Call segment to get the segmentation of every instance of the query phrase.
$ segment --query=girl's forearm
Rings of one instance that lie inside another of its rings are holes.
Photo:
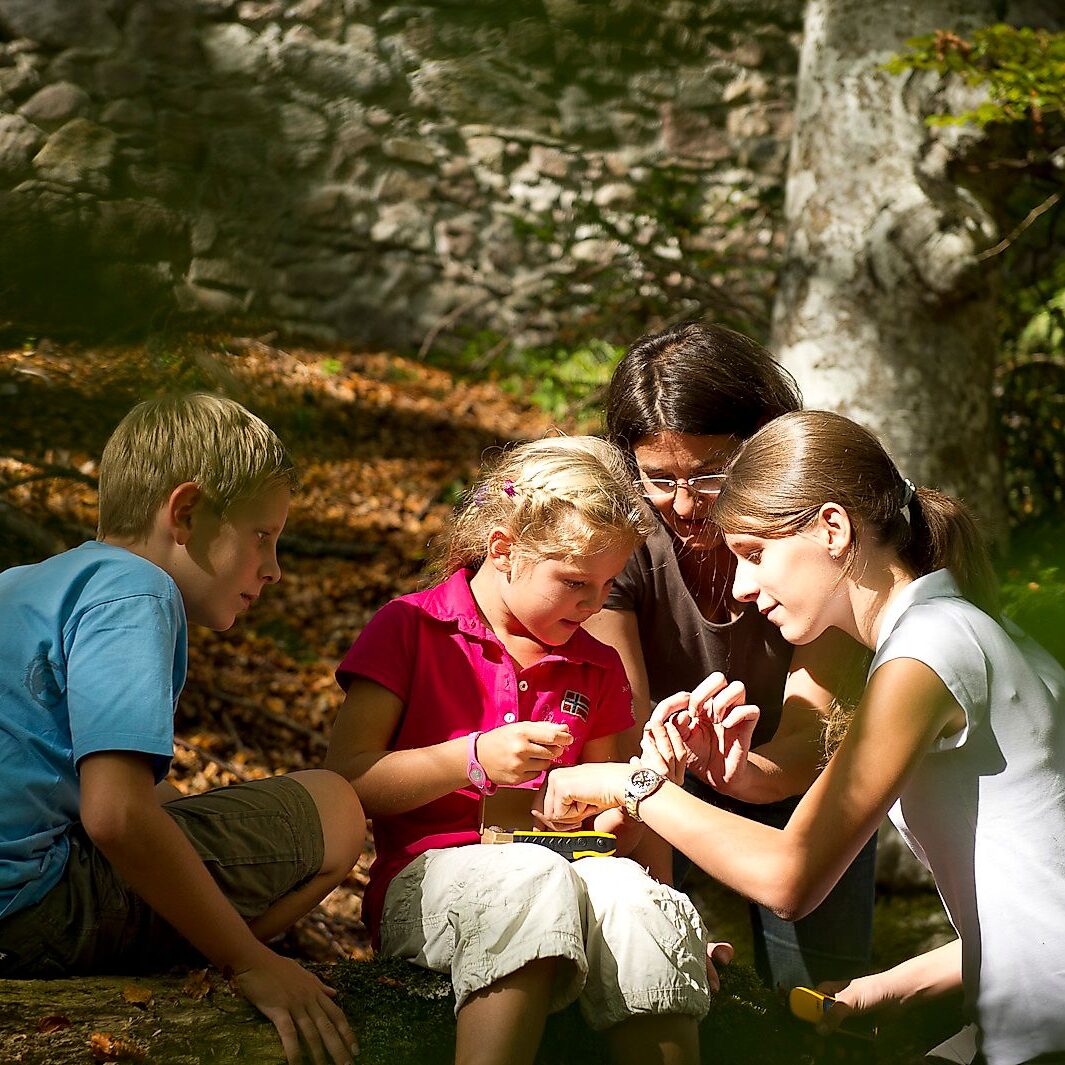
[[[962,986],[962,944],[959,938],[930,951],[907,960],[890,969],[863,979],[871,984],[871,995],[885,1005],[892,1003],[904,1006],[943,996],[959,990]]]
[[[773,828],[704,803],[668,781],[656,793],[641,802],[639,812],[647,827],[670,842],[721,883],[792,921],[810,912],[831,890],[853,855],[848,855],[845,860],[833,855],[819,855],[793,832]]]
[[[466,772],[466,738],[458,738],[427,747],[407,750],[370,752],[353,756],[350,765],[350,779],[369,817],[401,814],[422,806],[469,784]]]

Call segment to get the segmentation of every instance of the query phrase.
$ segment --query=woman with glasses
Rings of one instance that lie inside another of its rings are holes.
[[[707,323],[685,323],[638,340],[619,363],[609,387],[606,416],[608,437],[628,456],[637,485],[656,510],[661,525],[618,576],[605,608],[585,627],[621,653],[633,691],[638,725],[646,721],[653,705],[682,689],[692,690],[711,674],[720,673],[732,683],[731,702],[754,704],[761,710],[749,756],[730,780],[713,790],[692,772],[686,786],[701,797],[779,828],[817,774],[824,757],[824,731],[829,712],[848,685],[859,692],[866,658],[855,643],[833,629],[810,646],[793,649],[753,606],[737,603],[730,594],[735,561],[708,515],[724,481],[721,472],[743,442],[771,419],[802,406],[795,382],[760,345],[739,333]],[[874,886],[875,838],[820,907],[798,923],[784,922],[764,907],[751,906],[755,962],[768,986],[794,986],[860,974],[869,962]],[[661,876],[670,872],[664,853],[644,856]]]

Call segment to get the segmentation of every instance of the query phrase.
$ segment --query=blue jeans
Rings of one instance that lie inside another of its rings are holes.
[[[767,987],[815,986],[823,980],[846,979],[869,972],[875,888],[876,834],[874,834],[823,902],[811,913],[795,922],[787,922],[759,904],[750,904],[755,967]],[[707,802],[775,828],[784,828],[798,801],[797,797],[765,805],[743,803],[724,797],[689,777],[685,782],[685,789]],[[683,876],[690,867],[690,861],[678,853],[675,857],[675,883],[683,887]]]

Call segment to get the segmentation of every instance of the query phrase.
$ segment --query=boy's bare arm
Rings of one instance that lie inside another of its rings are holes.
[[[79,765],[82,823],[94,843],[133,889],[200,952],[218,967],[232,969],[244,994],[276,1025],[290,1063],[298,1060],[301,1034],[317,1061],[324,1046],[337,1065],[351,1060],[352,1035],[342,1013],[331,1000],[334,992],[292,960],[281,957],[259,942],[216,884],[186,836],[159,804],[147,758],[132,752],[103,752],[86,756]]]

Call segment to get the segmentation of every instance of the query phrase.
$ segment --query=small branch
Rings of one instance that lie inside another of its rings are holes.
[[[9,538],[20,540],[39,554],[45,557],[53,555],[65,550],[66,545],[49,531],[19,511],[0,500],[0,541]]]
[[[458,306],[439,319],[427,332],[419,348],[416,356],[418,360],[424,360],[441,332],[453,325],[459,318],[480,304],[491,298],[492,294],[488,292],[481,292]]]
[[[980,253],[975,258],[979,263],[1004,251],[1029,227],[1044,213],[1055,205],[1061,198],[1061,192],[1054,192],[1036,207],[1032,209],[1022,222],[1009,234],[995,246]]]
[[[253,779],[248,774],[232,763],[215,755],[196,745],[175,736],[173,744],[193,753],[204,760],[211,762],[233,775],[243,782]]]
[[[362,560],[378,554],[381,549],[379,545],[337,542],[303,537],[286,533],[282,542],[282,553],[306,557],[320,558],[320,557]]]
[[[220,689],[214,688],[213,694],[235,706],[249,710],[256,716],[293,731],[308,738],[313,746],[324,748],[328,748],[328,740],[317,730],[311,727],[295,721],[283,715],[272,712],[264,708],[259,701]]]

